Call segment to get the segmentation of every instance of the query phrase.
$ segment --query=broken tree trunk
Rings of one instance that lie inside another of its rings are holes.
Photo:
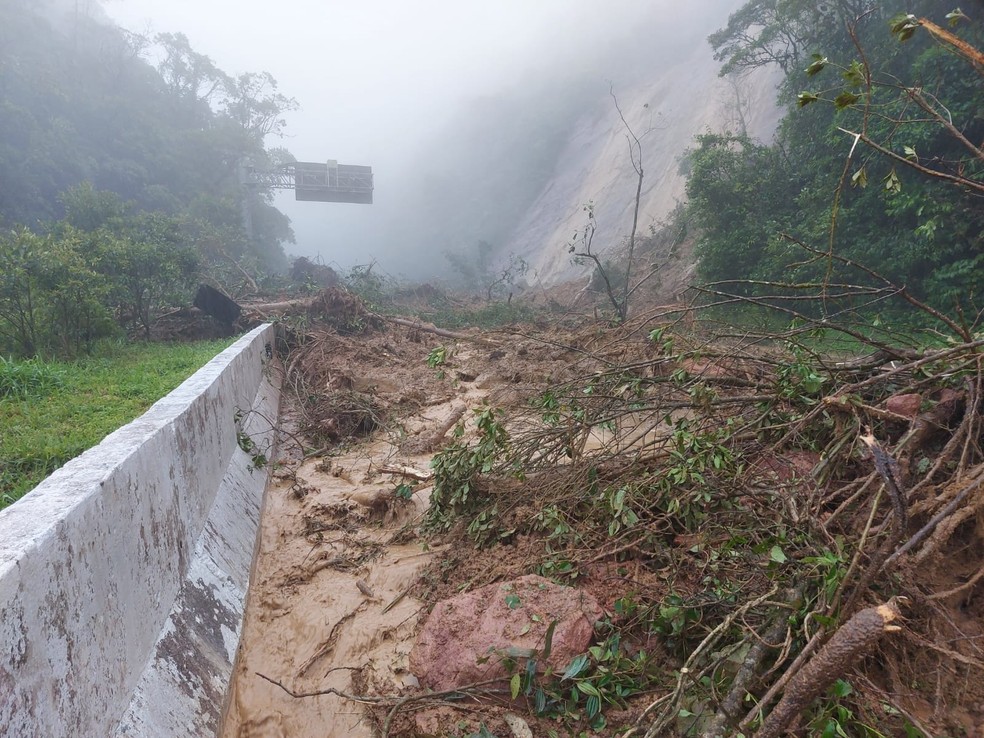
[[[836,680],[853,668],[859,660],[873,649],[883,634],[902,630],[892,622],[902,617],[895,597],[887,603],[859,611],[840,627],[827,643],[802,668],[789,682],[780,701],[769,714],[756,734],[754,738],[777,738],[797,720],[802,712]]]
[[[457,340],[468,341],[478,343],[484,345],[495,345],[491,342],[484,338],[463,333],[441,329],[430,323],[420,321],[394,317],[382,316],[376,316],[384,320],[399,325],[419,330],[440,336]]]

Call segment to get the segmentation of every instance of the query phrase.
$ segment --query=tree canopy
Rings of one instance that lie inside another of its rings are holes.
[[[228,75],[179,33],[148,36],[131,33],[83,13],[63,14],[55,5],[13,0],[0,5],[0,227],[6,228],[3,243],[71,241],[70,232],[89,234],[77,246],[89,265],[104,264],[124,241],[131,256],[134,248],[164,249],[165,243],[189,251],[216,275],[246,270],[256,276],[286,267],[283,244],[294,240],[288,219],[273,207],[270,194],[243,191],[238,166],[247,159],[258,165],[291,158],[284,149],[268,150],[266,140],[283,132],[283,114],[297,106],[294,100],[280,93],[272,76],[265,72]],[[159,226],[165,222],[170,235],[164,237]]]
[[[726,75],[764,64],[779,64],[787,74],[779,94],[789,108],[774,142],[765,145],[734,133],[701,135],[690,154],[692,170],[688,185],[691,216],[701,229],[697,250],[701,276],[708,281],[738,280],[744,292],[775,291],[777,284],[842,282],[862,285],[889,284],[944,311],[980,309],[984,272],[984,154],[984,100],[980,66],[959,50],[959,43],[981,49],[981,24],[956,10],[937,22],[954,26],[943,35],[920,28],[941,28],[931,21],[941,14],[939,4],[928,0],[876,4],[860,0],[840,0],[818,4],[791,0],[752,0],[732,15],[726,27],[709,37]]]

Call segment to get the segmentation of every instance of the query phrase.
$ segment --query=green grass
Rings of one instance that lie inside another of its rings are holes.
[[[216,341],[176,344],[108,344],[101,346],[97,355],[74,362],[24,362],[0,360],[0,509],[16,501],[61,465],[98,443],[108,434],[137,417],[231,343],[230,339]]]

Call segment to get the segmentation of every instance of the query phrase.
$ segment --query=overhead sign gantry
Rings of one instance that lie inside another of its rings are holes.
[[[265,170],[247,164],[244,168],[243,179],[245,185],[276,189],[293,189],[297,201],[334,202],[360,204],[373,204],[373,175],[371,166],[341,165],[336,161],[330,160],[326,162],[292,162]]]

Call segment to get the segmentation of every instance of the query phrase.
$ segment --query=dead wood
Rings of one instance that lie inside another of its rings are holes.
[[[421,470],[409,466],[399,465],[392,465],[386,464],[379,469],[381,473],[396,475],[420,481],[430,481],[433,477],[433,472],[428,470]]]
[[[431,433],[425,434],[407,439],[401,446],[401,452],[419,454],[432,452],[441,445],[449,431],[456,426],[464,415],[467,409],[466,405],[460,405],[450,415],[447,420]]]
[[[300,678],[318,661],[331,653],[335,646],[340,635],[340,628],[364,609],[365,601],[360,606],[336,622],[329,633],[328,637],[325,641],[300,667],[295,677]]]
[[[263,319],[269,319],[273,317],[280,317],[289,313],[295,313],[306,312],[314,302],[314,297],[305,298],[282,301],[247,304],[246,309],[247,315],[254,315]]]
[[[789,627],[787,613],[783,612],[774,621],[767,631],[758,639],[745,656],[727,694],[720,704],[717,713],[703,734],[703,738],[723,738],[731,734],[741,714],[746,694],[752,691],[755,681],[761,678],[762,664],[768,654],[780,647]]]
[[[769,714],[754,738],[777,738],[797,720],[802,712],[836,680],[855,667],[860,659],[872,650],[885,633],[901,631],[900,627],[891,623],[901,617],[897,600],[894,598],[887,603],[859,611],[838,629],[830,639],[787,685],[781,700]]]
[[[904,487],[901,480],[899,464],[878,444],[870,430],[859,439],[870,449],[876,470],[881,477],[891,499],[897,522],[897,527],[899,538],[904,534],[908,526],[907,502]]]
[[[374,314],[379,318],[384,321],[410,328],[415,330],[419,330],[443,337],[457,340],[473,342],[485,346],[495,346],[495,343],[483,337],[439,328],[432,324],[424,321]]]

